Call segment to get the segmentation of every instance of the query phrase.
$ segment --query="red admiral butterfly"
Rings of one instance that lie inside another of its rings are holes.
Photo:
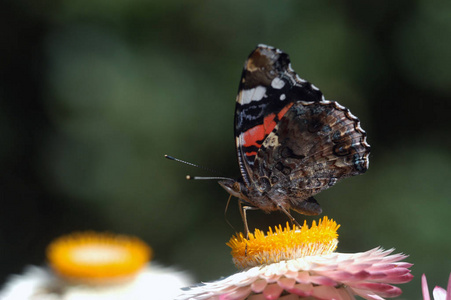
[[[245,63],[236,101],[235,122],[235,139],[241,176],[238,180],[228,179],[219,181],[220,185],[232,195],[242,200],[244,204],[268,212],[281,210],[295,222],[288,210],[292,210],[305,215],[318,215],[323,211],[313,196],[319,192],[332,186],[340,179],[364,173],[368,168],[370,147],[366,140],[366,133],[360,126],[359,120],[346,108],[334,101],[326,100],[320,90],[310,83],[300,78],[291,67],[288,55],[280,50],[266,45],[259,45],[250,55]],[[247,229],[244,213],[243,218]]]

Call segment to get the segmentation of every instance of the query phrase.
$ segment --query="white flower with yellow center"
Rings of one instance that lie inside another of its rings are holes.
[[[63,300],[110,299],[120,300],[124,299],[172,299],[180,292],[180,288],[192,283],[191,277],[184,273],[149,263],[152,253],[151,248],[138,238],[106,233],[82,232],[61,237],[57,239],[48,246],[47,255],[50,268],[28,267],[23,275],[16,275],[11,278],[0,293],[0,300],[19,300],[23,299],[44,300]]]
[[[233,260],[236,266],[243,271],[218,281],[202,284],[186,289],[177,299],[191,299],[195,300],[212,299],[255,299],[355,299],[355,294],[367,299],[381,299],[395,297],[401,294],[401,289],[391,285],[409,282],[413,278],[409,269],[412,264],[400,261],[407,257],[402,254],[391,254],[394,250],[384,250],[377,248],[366,252],[353,254],[335,253],[338,242],[337,230],[340,226],[334,221],[325,217],[317,223],[314,221],[310,229],[305,222],[302,228],[290,227],[287,222],[285,229],[280,226],[274,230],[270,228],[266,235],[258,229],[246,239],[242,234],[235,235],[227,244],[232,248]]]

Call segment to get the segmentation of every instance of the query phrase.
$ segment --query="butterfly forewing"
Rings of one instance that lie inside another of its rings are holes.
[[[267,136],[271,133],[279,121],[295,101],[301,100],[308,101],[321,101],[323,97],[321,92],[306,81],[299,78],[291,68],[288,55],[277,49],[267,46],[259,45],[250,55],[245,64],[241,79],[236,103],[235,120],[235,137],[241,174],[245,183],[250,185],[253,179],[253,166],[257,154]]]

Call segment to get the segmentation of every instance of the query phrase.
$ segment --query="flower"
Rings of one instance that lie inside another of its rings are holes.
[[[190,275],[170,268],[148,263],[151,255],[151,250],[144,242],[136,238],[118,235],[89,232],[68,235],[57,239],[49,245],[47,252],[50,268],[33,266],[27,267],[22,275],[14,275],[8,280],[0,294],[0,300],[19,300],[24,299],[51,300],[68,299],[72,300],[101,299],[113,299],[117,300],[128,299],[172,299],[180,293],[180,288],[193,282]]]
[[[185,272],[152,263],[152,265],[147,265],[137,274],[133,280],[119,284],[98,285],[78,284],[71,284],[62,280],[53,273],[51,269],[43,267],[33,266],[26,267],[22,275],[12,275],[0,292],[0,299],[5,300],[23,300],[27,299],[40,300],[100,300],[105,299],[126,300],[130,299],[139,300],[157,299],[166,300],[173,300],[180,292],[182,287],[192,284],[193,280],[191,276]]]
[[[337,231],[339,227],[334,221],[326,217],[318,222],[318,226],[314,220],[310,229],[305,221],[299,231],[295,226],[291,229],[287,223],[284,230],[281,225],[275,228],[275,233],[270,227],[266,237],[263,232],[257,229],[254,234],[250,234],[248,239],[244,238],[243,234],[238,234],[230,239],[227,245],[232,248],[232,254],[235,265],[240,269],[287,260],[291,258],[330,254],[336,249],[338,242],[338,236]]]
[[[381,299],[399,296],[402,289],[391,285],[409,282],[413,277],[408,269],[413,265],[406,262],[400,262],[408,256],[401,254],[391,254],[395,249],[387,250],[377,248],[361,253],[349,254],[333,252],[338,242],[338,236],[336,232],[339,227],[334,221],[325,217],[316,225],[315,221],[309,229],[305,221],[301,229],[287,225],[284,229],[280,226],[274,230],[270,228],[265,237],[258,229],[246,239],[240,234],[232,237],[228,244],[232,249],[233,260],[236,266],[245,270],[220,280],[188,288],[177,299],[191,299],[195,300],[212,299],[307,299],[355,299],[355,294],[367,299]]]
[[[130,237],[122,235],[116,235],[109,233],[98,233],[90,231],[88,232],[78,232],[63,236],[57,239],[50,244],[47,249],[47,257],[50,265],[56,274],[68,281],[92,283],[98,284],[105,283],[110,283],[114,281],[126,281],[130,279],[150,260],[151,254],[151,249],[142,241],[135,237]]]
[[[446,290],[441,287],[437,286],[434,288],[433,293],[434,300],[451,300],[451,273],[448,282],[447,288]],[[430,298],[428,286],[425,274],[423,274],[422,277],[422,287],[423,299],[426,300],[430,300]]]

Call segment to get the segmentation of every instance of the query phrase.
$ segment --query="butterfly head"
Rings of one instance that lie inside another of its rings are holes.
[[[246,200],[248,199],[247,194],[247,190],[243,183],[233,179],[226,179],[218,182],[229,194],[240,199]]]

